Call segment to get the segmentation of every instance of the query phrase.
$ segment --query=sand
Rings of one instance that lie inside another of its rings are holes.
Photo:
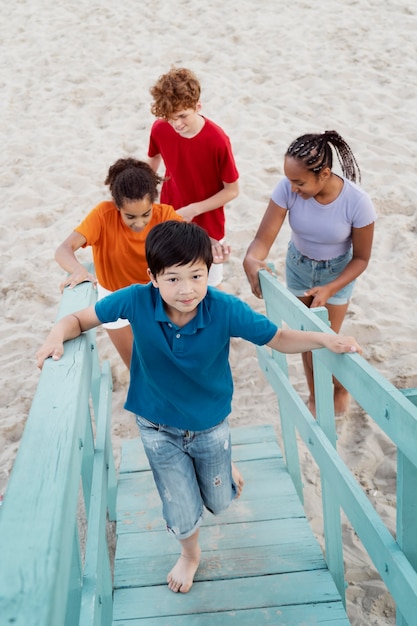
[[[1,293],[1,350],[0,494],[4,493],[39,377],[34,355],[56,316],[63,273],[53,260],[55,248],[92,207],[108,195],[103,184],[109,165],[122,156],[145,158],[151,122],[149,87],[172,63],[189,67],[201,78],[203,113],[223,127],[231,138],[241,178],[241,194],[227,209],[228,239],[234,251],[225,271],[227,288],[261,311],[264,305],[251,294],[240,263],[266,207],[270,192],[282,174],[283,155],[290,141],[302,133],[334,128],[350,143],[363,173],[362,185],[373,198],[378,214],[372,259],[366,273],[359,277],[343,331],[354,334],[364,347],[364,357],[397,387],[417,387],[416,326],[412,295],[417,276],[415,196],[417,148],[416,109],[417,10],[412,0],[347,0],[343,2],[208,0],[205,4],[194,0],[137,2],[24,0],[3,5],[0,29],[2,43],[1,86],[2,199],[0,249],[2,264]],[[395,450],[365,414],[355,406],[340,426],[339,450],[393,532],[395,525]],[[394,624],[393,603],[369,563],[355,534],[344,524],[348,612],[353,625]],[[257,366],[254,347],[241,341],[233,341],[231,357],[236,383],[232,425],[277,421],[277,402]],[[111,359],[114,376],[113,442],[117,459],[122,439],[137,435],[133,417],[122,409],[128,376],[104,333],[97,333],[101,357]],[[282,278],[288,230],[284,229],[269,255]],[[305,454],[302,461],[310,476],[306,484],[306,500],[318,493],[317,471]],[[299,356],[290,367],[296,385],[303,397],[306,390]],[[314,530],[321,533],[321,516],[318,499],[307,506]],[[89,250],[80,258],[90,260]]]

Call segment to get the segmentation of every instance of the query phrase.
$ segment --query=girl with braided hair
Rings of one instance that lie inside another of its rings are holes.
[[[320,134],[306,134],[296,139],[289,147],[285,155],[284,164],[285,177],[275,187],[263,218],[254,239],[248,248],[243,264],[254,295],[262,297],[258,275],[258,269],[269,269],[265,260],[288,214],[291,233],[286,259],[286,287],[308,307],[327,306],[331,328],[338,334],[345,316],[356,278],[367,268],[371,252],[376,212],[369,196],[358,186],[360,179],[360,170],[350,147],[336,131],[326,131]],[[339,416],[345,414],[349,407],[349,394],[338,381],[334,379],[334,398],[335,414]],[[314,384],[311,353],[304,353],[303,362],[310,394],[308,404],[310,411],[315,415]],[[337,155],[342,171],[342,177],[333,172],[333,152]]]

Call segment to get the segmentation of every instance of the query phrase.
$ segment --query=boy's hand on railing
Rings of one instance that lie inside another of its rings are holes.
[[[355,353],[362,354],[363,351],[362,348],[352,336],[337,335],[323,334],[324,343],[326,348],[336,353]]]
[[[41,347],[36,354],[38,368],[42,369],[45,360],[50,357],[54,360],[59,360],[64,352],[64,342],[80,336],[80,334],[97,326],[101,323],[95,312],[95,307],[92,305],[84,309],[67,315],[61,318],[54,326]]]
[[[64,353],[64,349],[63,342],[52,337],[48,336],[44,343],[41,347],[36,354],[37,364],[38,368],[41,370],[46,359],[50,357],[55,361],[60,359]]]
[[[353,337],[346,336],[313,331],[307,331],[291,329],[279,329],[271,341],[266,344],[273,349],[286,354],[293,354],[301,352],[306,352],[317,349],[325,348],[336,353],[362,353],[362,348]]]
[[[37,365],[41,370],[45,361],[49,357],[56,361],[60,359],[64,352],[64,341],[70,337],[66,335],[66,327],[70,324],[75,326],[78,321],[75,315],[68,315],[57,322],[46,338],[40,349],[36,352]],[[77,333],[73,333],[72,336],[77,336]]]

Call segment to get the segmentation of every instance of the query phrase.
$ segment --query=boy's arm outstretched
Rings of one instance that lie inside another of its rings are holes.
[[[54,360],[59,360],[64,352],[64,342],[77,337],[83,332],[102,324],[96,314],[94,304],[92,306],[64,317],[55,324],[41,347],[36,354],[37,365],[41,370],[45,360],[50,357]]]
[[[362,348],[353,337],[341,335],[310,331],[301,331],[289,329],[279,329],[273,338],[267,345],[277,351],[288,354],[292,354],[309,351],[320,348],[326,348],[333,352],[340,353],[362,353]]]

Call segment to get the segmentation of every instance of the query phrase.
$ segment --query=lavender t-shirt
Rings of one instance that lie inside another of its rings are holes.
[[[357,185],[346,178],[342,178],[344,184],[340,194],[334,201],[328,204],[321,204],[313,198],[303,199],[296,193],[291,191],[291,184],[285,176],[277,185],[271,195],[272,200],[280,207],[288,210],[289,221],[292,233],[291,238],[298,251],[305,256],[317,260],[325,260],[337,257],[345,253],[351,246],[351,236],[352,228],[362,228],[374,222],[377,216],[374,206],[368,194]]]

